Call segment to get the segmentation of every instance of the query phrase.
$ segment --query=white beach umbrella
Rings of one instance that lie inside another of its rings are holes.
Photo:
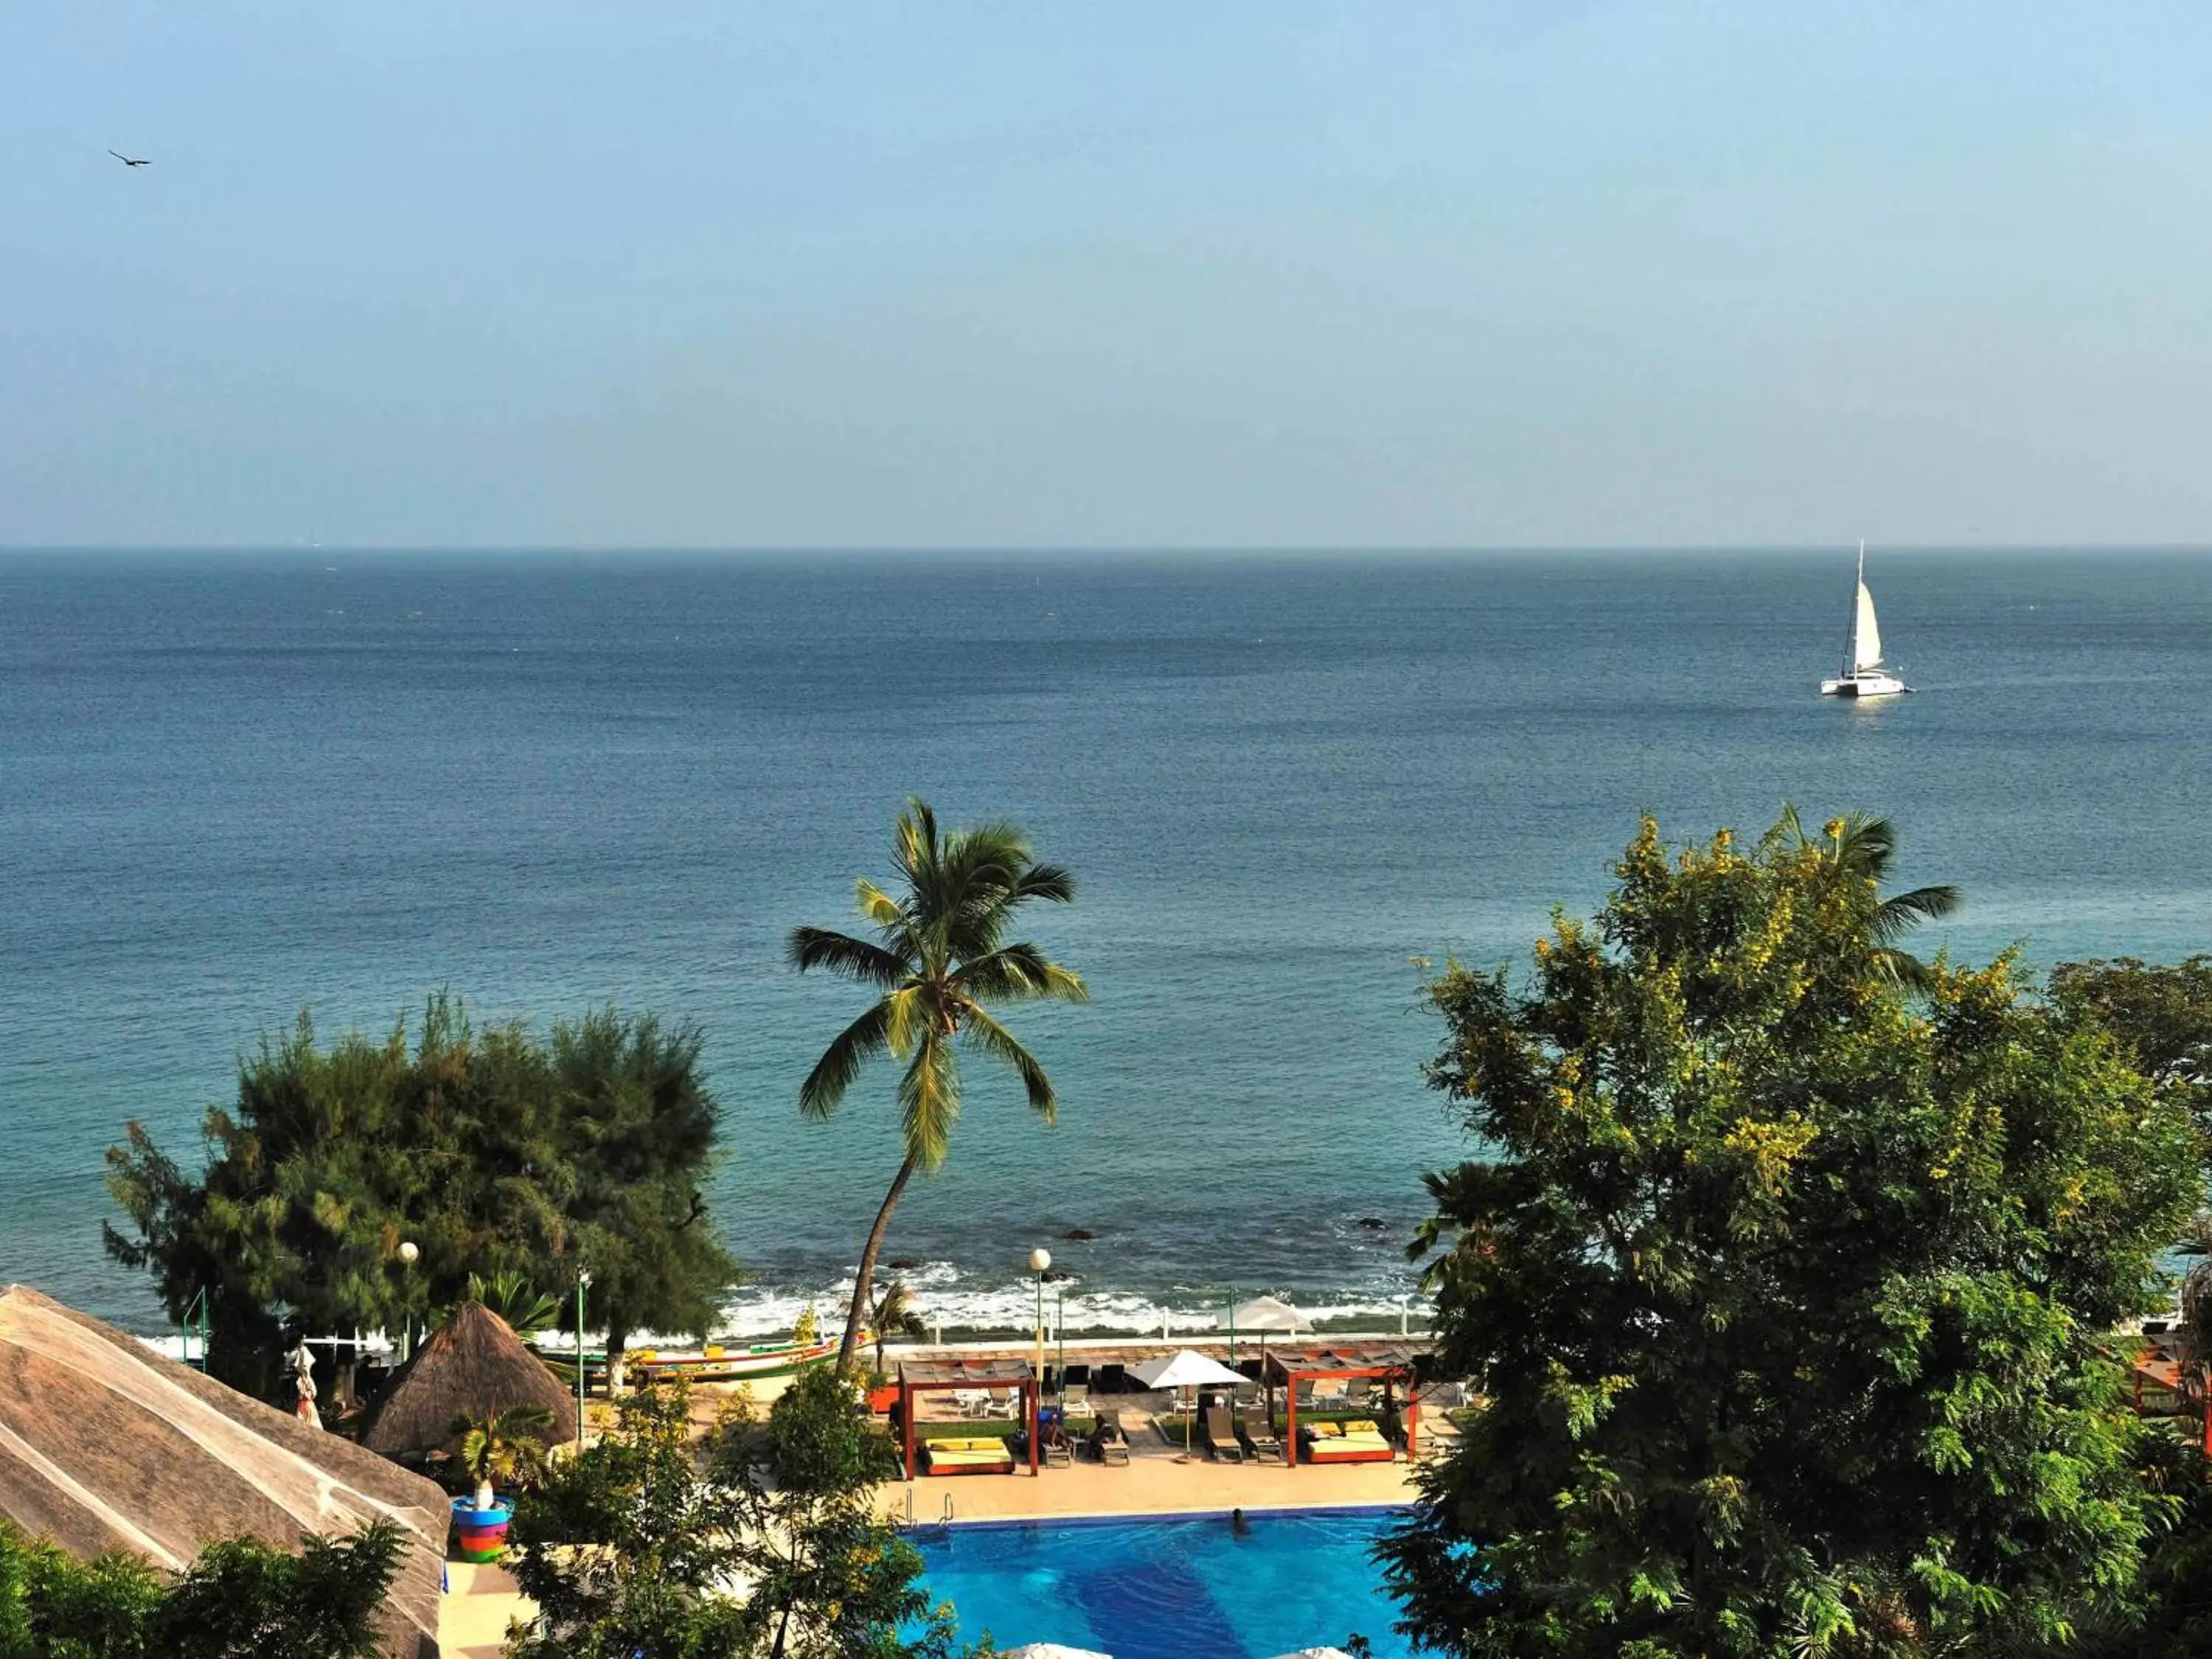
[[[1024,1645],[1005,1651],[1003,1659],[1110,1659],[1110,1656],[1052,1643],[1042,1643]]]
[[[1238,1384],[1245,1381],[1242,1375],[1206,1357],[1187,1349],[1169,1356],[1159,1357],[1131,1368],[1129,1374],[1149,1389],[1189,1388]]]
[[[1246,1381],[1241,1374],[1192,1351],[1184,1349],[1173,1355],[1158,1358],[1132,1368],[1128,1374],[1148,1389],[1194,1389],[1206,1386],[1236,1385]],[[1191,1450],[1191,1417],[1194,1417],[1194,1407],[1186,1419],[1186,1460]]]

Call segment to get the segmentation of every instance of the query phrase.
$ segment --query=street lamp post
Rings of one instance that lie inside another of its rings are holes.
[[[1060,1419],[1064,1431],[1066,1416],[1065,1401],[1066,1376],[1065,1286],[1056,1287],[1055,1299],[1056,1303],[1055,1325],[1057,1355],[1058,1386],[1055,1402],[1060,1413]]]
[[[1037,1384],[1041,1389],[1045,1366],[1044,1323],[1042,1318],[1042,1292],[1052,1260],[1049,1251],[1041,1247],[1032,1250],[1029,1258],[1029,1267],[1036,1276],[1035,1332]]]
[[[587,1269],[580,1264],[577,1273],[575,1328],[576,1337],[576,1372],[579,1448],[583,1444],[586,1417],[586,1370],[584,1349],[586,1293],[591,1282],[591,1276]]]

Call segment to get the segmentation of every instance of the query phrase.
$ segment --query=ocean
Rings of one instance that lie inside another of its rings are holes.
[[[367,554],[301,550],[267,555],[15,553],[0,556],[0,1275],[143,1329],[161,1325],[148,1285],[103,1261],[101,1152],[136,1116],[190,1163],[204,1106],[232,1098],[238,1052],[310,1009],[321,1030],[386,1030],[448,987],[483,1020],[549,1020],[608,1002],[699,1022],[726,1119],[714,1213],[750,1273],[732,1328],[780,1331],[811,1300],[829,1310],[898,1157],[890,1073],[866,1077],[832,1123],[801,1121],[794,1091],[821,1044],[862,1006],[854,988],[782,967],[789,927],[848,922],[854,878],[887,872],[890,822],[911,793],[952,823],[1010,817],[1082,883],[1079,903],[1034,917],[1033,937],[1090,981],[1091,1006],[1012,1012],[1061,1090],[1058,1127],[1033,1121],[1008,1079],[972,1069],[950,1165],[909,1189],[887,1243],[937,1322],[1025,1325],[1024,1257],[1042,1243],[1066,1273],[1051,1296],[1068,1328],[1204,1320],[1229,1291],[1277,1291],[1313,1310],[1394,1317],[1424,1170],[1462,1155],[1466,1139],[1420,1072],[1440,1033],[1421,1001],[1429,963],[1520,962],[1554,905],[1591,910],[1643,810],[1678,838],[1861,807],[1898,820],[1902,882],[1954,881],[1966,907],[1920,945],[1977,960],[2015,945],[2033,964],[2115,952],[2170,960],[2212,944],[2212,557],[2136,552],[1874,552],[1869,568],[1887,641],[1917,696],[1856,708],[1814,695],[1841,655],[1851,592],[1849,552],[1308,556],[743,556]]]

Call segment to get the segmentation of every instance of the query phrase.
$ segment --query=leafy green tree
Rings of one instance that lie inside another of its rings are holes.
[[[1525,984],[1451,965],[1431,989],[1448,1031],[1430,1080],[1459,1103],[1484,1154],[1428,1180],[1437,1212],[1423,1231],[1442,1364],[1480,1380],[1486,1401],[1449,1457],[1421,1473],[1422,1504],[1384,1552],[1414,1636],[1445,1653],[1734,1659],[1933,1654],[2064,1639],[2087,1618],[2127,1609],[2148,1536],[2172,1505],[2136,1479],[2137,1434],[2103,1335],[2154,1297],[2156,1253],[2186,1215],[2198,1183],[2195,1139],[2184,1114],[2150,1089],[2109,1036],[2024,999],[2006,960],[1976,973],[1936,963],[1917,1001],[1902,996],[1875,872],[1845,864],[1786,821],[1747,852],[1727,835],[1671,854],[1649,821],[1617,867],[1619,885],[1593,926],[1557,916]]]
[[[281,1653],[288,1659],[374,1659],[383,1651],[380,1622],[383,1604],[404,1558],[405,1534],[395,1522],[380,1518],[342,1538],[307,1535],[299,1552],[287,1552],[249,1538],[210,1545],[180,1577],[169,1583],[137,1558],[115,1554],[83,1564],[0,1522],[0,1659],[259,1659]]]
[[[895,1473],[895,1455],[834,1373],[819,1369],[802,1373],[775,1405],[764,1428],[738,1422],[720,1428],[702,1450],[690,1444],[688,1398],[681,1386],[652,1385],[621,1402],[617,1428],[552,1471],[540,1490],[525,1496],[514,1523],[516,1579],[540,1610],[537,1624],[510,1644],[513,1659],[943,1659],[955,1652],[948,1609],[933,1609],[916,1582],[921,1558],[873,1510],[872,1487]]]
[[[2060,1016],[2099,1024],[2116,1035],[2154,1085],[2188,1111],[2201,1136],[2212,1144],[2212,956],[2197,955],[2175,965],[2153,964],[2127,957],[2061,964],[2051,974],[2048,995]],[[2151,1442],[2144,1477],[2155,1489],[2176,1494],[2183,1509],[2172,1528],[2157,1540],[2142,1579],[2150,1607],[2142,1627],[2100,1630],[2075,1650],[2086,1659],[2212,1659],[2212,1489],[2195,1421],[2189,1424],[2192,1445],[2159,1437]],[[2183,1238],[2183,1249],[2196,1258],[2181,1285],[2182,1322],[2178,1334],[2182,1395],[2197,1415],[2206,1410],[2206,1373],[2212,1362],[2212,1216],[2199,1213]]]
[[[378,1616],[404,1557],[405,1534],[395,1522],[380,1518],[343,1539],[307,1534],[299,1553],[285,1552],[250,1538],[212,1545],[165,1595],[153,1623],[149,1652],[178,1659],[257,1659],[277,1654],[314,1659],[377,1659],[383,1649]]]
[[[45,1540],[33,1540],[0,1519],[0,1659],[140,1659],[148,1653],[149,1632],[163,1593],[162,1580],[152,1567],[137,1557],[112,1553],[82,1564]]]
[[[857,908],[876,933],[872,939],[805,926],[793,930],[787,957],[796,970],[826,970],[881,991],[879,999],[835,1038],[799,1087],[800,1109],[816,1118],[833,1114],[867,1061],[885,1054],[904,1066],[898,1085],[904,1154],[864,1245],[836,1369],[848,1376],[872,1293],[873,1271],[893,1210],[914,1172],[942,1167],[963,1098],[957,1053],[963,1045],[1018,1074],[1030,1107],[1049,1123],[1056,1114],[1057,1093],[1040,1063],[988,1011],[993,1006],[1037,1000],[1088,1000],[1082,980],[1030,945],[1006,938],[1024,904],[1070,902],[1075,895],[1073,878],[1058,866],[1036,863],[1020,831],[1000,823],[941,835],[931,807],[915,799],[896,823],[897,897],[864,878],[856,884]]]
[[[618,1382],[629,1334],[640,1329],[707,1334],[739,1273],[716,1231],[700,1183],[714,1155],[720,1108],[704,1081],[701,1060],[703,1036],[695,1026],[667,1027],[648,1014],[624,1023],[607,1015],[555,1026],[549,1051],[562,1121],[572,1139],[574,1187],[566,1206],[576,1251],[591,1273],[586,1315],[606,1332],[611,1374]]]
[[[2049,994],[2053,1004],[2068,1015],[2094,1019],[2112,1032],[2131,1053],[2139,1068],[2160,1088],[2172,1092],[2190,1111],[2202,1132],[2212,1138],[2212,955],[2199,954],[2173,965],[2152,964],[2128,957],[2060,964],[2050,975]]]
[[[761,1449],[742,1431],[720,1436],[713,1453],[717,1477],[741,1494],[745,1516],[738,1532],[744,1571],[754,1586],[745,1624],[755,1651],[772,1659],[861,1659],[892,1654],[937,1655],[952,1650],[949,1615],[933,1608],[917,1583],[921,1558],[874,1510],[874,1488],[898,1476],[897,1457],[887,1437],[875,1431],[848,1383],[825,1368],[801,1372],[772,1406],[764,1441],[772,1484],[755,1484],[749,1476]],[[901,1626],[919,1621],[926,1633],[912,1644],[887,1644]]]
[[[237,1109],[207,1112],[205,1168],[188,1175],[136,1122],[108,1155],[110,1189],[131,1226],[102,1229],[112,1256],[150,1273],[173,1318],[206,1291],[216,1374],[260,1391],[285,1329],[394,1328],[464,1297],[472,1279],[565,1284],[579,1255],[592,1263],[593,1314],[620,1340],[629,1328],[704,1328],[736,1271],[710,1224],[699,1185],[712,1154],[716,1109],[699,1070],[699,1033],[605,1010],[555,1025],[549,1042],[535,1042],[519,1022],[475,1031],[459,1003],[442,995],[431,999],[411,1048],[402,1024],[380,1044],[356,1035],[322,1048],[306,1015],[288,1041],[264,1043],[240,1064]]]

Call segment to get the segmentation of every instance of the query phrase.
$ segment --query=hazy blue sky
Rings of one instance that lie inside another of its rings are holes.
[[[2212,9],[2198,3],[1385,3],[573,4],[562,0],[380,0],[374,4],[15,0],[0,11],[0,543],[1168,545],[2212,540],[2205,409],[2212,392]],[[108,146],[154,159],[126,173]]]

